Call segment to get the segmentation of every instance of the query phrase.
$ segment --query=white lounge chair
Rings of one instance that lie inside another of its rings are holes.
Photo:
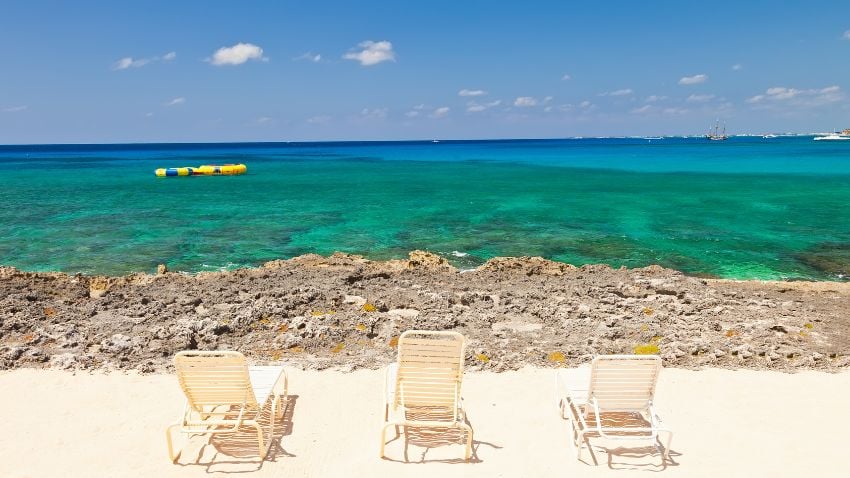
[[[467,421],[461,402],[461,388],[463,372],[465,340],[458,332],[441,332],[412,330],[402,333],[398,341],[398,361],[387,369],[385,384],[385,404],[384,423],[381,434],[380,456],[385,457],[386,429],[395,425],[396,437],[399,437],[399,427],[447,429],[459,429],[464,431],[466,436],[465,460],[469,460],[471,456],[473,432]]]
[[[660,357],[645,355],[610,355],[596,357],[589,368],[558,371],[557,378],[561,418],[570,419],[579,460],[587,433],[594,433],[603,438],[614,440],[650,440],[657,449],[660,443],[659,432],[665,432],[668,436],[663,448],[663,460],[668,460],[672,432],[662,427],[653,403],[657,381],[662,365]]]
[[[169,456],[174,463],[179,458],[180,452],[174,453],[172,439],[173,429],[178,427],[180,432],[188,434],[216,434],[237,432],[242,425],[256,428],[260,460],[265,459],[274,436],[274,425],[282,411],[281,400],[287,398],[288,378],[282,366],[248,366],[244,356],[240,353],[231,351],[183,351],[175,355],[174,362],[180,386],[187,399],[184,413],[180,421],[168,427],[166,433]],[[271,407],[266,438],[259,420],[266,405]]]

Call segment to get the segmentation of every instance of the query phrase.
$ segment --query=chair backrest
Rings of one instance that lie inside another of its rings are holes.
[[[662,365],[660,357],[652,355],[607,355],[594,358],[591,368],[591,380],[588,392],[588,398],[596,400],[597,405],[603,410],[612,410],[625,411],[646,409],[649,403],[653,400],[657,381]]]
[[[458,407],[463,371],[465,344],[465,339],[461,333],[411,330],[401,334],[398,343],[398,368],[396,384],[395,404],[406,408],[415,407],[439,407],[454,410]]]
[[[198,409],[204,406],[231,405],[239,405],[256,406],[257,404],[250,381],[246,359],[241,353],[232,351],[183,351],[175,355],[174,362],[180,386],[192,407]]]

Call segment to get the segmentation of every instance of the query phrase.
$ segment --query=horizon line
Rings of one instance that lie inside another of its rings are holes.
[[[333,143],[387,143],[450,142],[473,142],[484,141],[488,142],[509,141],[545,141],[595,139],[630,139],[661,138],[703,138],[705,134],[691,134],[687,135],[675,134],[665,134],[655,135],[646,134],[642,135],[609,135],[599,136],[595,135],[579,136],[549,137],[484,138],[445,139],[439,138],[407,139],[392,139],[352,140],[339,139],[331,140],[287,140],[265,141],[171,141],[129,142],[113,142],[95,143],[91,142],[47,143],[6,143],[0,144],[0,148],[9,147],[55,146],[128,146],[161,145],[188,145],[211,144],[225,145],[234,144],[248,145],[253,144],[310,144]],[[840,133],[840,130],[828,132],[770,132],[729,134],[728,137],[756,137],[768,134],[774,134],[784,136],[813,136],[824,134]]]

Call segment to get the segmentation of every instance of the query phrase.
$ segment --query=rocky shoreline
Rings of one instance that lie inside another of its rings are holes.
[[[398,333],[412,328],[456,330],[468,337],[467,366],[500,372],[525,366],[575,366],[598,353],[659,353],[667,366],[792,370],[807,369],[836,370],[850,366],[850,283],[730,281],[697,278],[656,266],[637,269],[613,269],[605,265],[573,266],[538,258],[494,258],[473,271],[459,271],[437,255],[415,250],[408,259],[381,262],[339,253],[327,257],[308,255],[266,263],[261,268],[191,275],[169,272],[112,277],[23,272],[11,267],[0,267],[0,368],[51,367],[66,369],[132,369],[144,372],[168,371],[172,354],[185,349],[232,349],[241,351],[257,362],[283,362],[305,368],[375,368],[393,361]]]

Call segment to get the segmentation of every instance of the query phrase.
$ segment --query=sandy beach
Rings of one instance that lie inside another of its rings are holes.
[[[380,262],[344,254],[303,256],[253,269],[193,275],[167,272],[116,277],[31,273],[1,267],[0,382],[0,407],[16,412],[7,416],[7,433],[0,436],[0,477],[201,476],[249,472],[253,476],[542,476],[546,475],[621,476],[659,472],[674,476],[842,476],[844,447],[838,433],[850,427],[845,398],[850,391],[847,315],[850,289],[846,283],[727,281],[692,277],[656,266],[638,269],[614,269],[603,265],[576,267],[539,258],[496,258],[473,271],[460,271],[429,252],[412,252],[408,260]],[[176,466],[167,459],[164,429],[180,416],[184,402],[170,363],[175,352],[186,350],[239,350],[254,364],[285,364],[290,372],[290,396],[280,437],[267,460],[259,463],[250,434],[178,441],[184,452]],[[388,443],[386,459],[378,459],[384,367],[396,359],[398,334],[416,328],[458,331],[467,337],[464,403],[475,435],[473,460],[463,464],[463,445],[426,446],[417,436]],[[596,355],[638,351],[660,354],[665,364],[655,402],[665,425],[675,432],[669,462],[644,442],[609,442],[591,437],[594,452],[579,462],[571,440],[569,422],[560,418],[555,399],[555,370],[585,365]]]
[[[17,392],[0,394],[0,408],[16,411],[6,415],[6,433],[0,434],[0,475],[7,477],[107,477],[111,476],[168,477],[223,476],[250,471],[249,476],[288,476],[293,477],[370,476],[519,477],[550,476],[646,476],[647,472],[663,472],[664,476],[701,477],[803,476],[846,477],[845,448],[840,434],[850,427],[845,398],[850,391],[850,373],[741,371],[664,369],[657,390],[658,412],[674,433],[670,462],[663,466],[660,454],[640,443],[613,443],[591,438],[595,453],[584,455],[585,462],[578,462],[569,435],[569,423],[559,417],[554,401],[554,370],[529,368],[503,373],[467,372],[464,382],[465,407],[475,431],[474,454],[470,463],[462,463],[462,444],[425,448],[410,442],[406,462],[403,437],[387,445],[388,459],[378,459],[382,380],[381,371],[303,371],[291,368],[290,394],[283,435],[262,464],[237,437],[215,438],[209,446],[199,437],[187,443],[177,466],[168,461],[163,430],[179,416],[184,401],[174,376],[165,374],[141,375],[133,373],[72,373],[64,371],[22,369],[0,373],[0,389]]]

